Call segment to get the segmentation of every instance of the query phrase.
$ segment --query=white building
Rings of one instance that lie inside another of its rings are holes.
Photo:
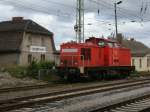
[[[138,41],[133,38],[127,39],[125,38],[121,38],[121,42],[123,46],[130,49],[132,54],[131,64],[134,66],[135,66],[136,71],[145,71],[143,72],[149,71],[150,73],[150,51],[149,47],[148,47],[144,44],[143,43]],[[122,35],[120,36],[122,37]]]
[[[55,57],[54,52],[56,52],[56,51],[53,38],[53,33],[49,31],[42,26],[41,26],[33,21],[32,20],[24,19],[21,17],[15,17],[10,21],[6,21],[0,22],[0,66],[11,66],[18,65],[25,66],[30,64],[33,60],[42,61],[52,61],[53,63]]]
[[[131,61],[133,66],[135,66],[137,72],[138,71],[146,71],[150,72],[150,52],[146,52],[148,53],[136,53],[132,54],[132,61]]]

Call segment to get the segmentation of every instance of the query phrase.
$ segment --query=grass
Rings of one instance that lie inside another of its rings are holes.
[[[18,78],[23,78],[27,77],[26,72],[27,67],[26,69],[26,67],[18,66],[13,66],[15,67],[10,67],[5,69],[6,73],[7,72],[12,76]]]
[[[30,77],[32,79],[39,79],[43,81],[52,82],[56,82],[58,81],[59,83],[60,79],[56,74],[56,72],[52,69],[54,65],[54,63],[52,62],[39,62],[33,61],[28,67],[20,66],[16,66],[8,67],[4,70],[2,70],[8,72],[11,76],[22,79],[23,78]],[[40,76],[39,74],[40,72]]]

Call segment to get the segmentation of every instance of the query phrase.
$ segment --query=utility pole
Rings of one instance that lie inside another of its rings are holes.
[[[118,23],[117,18],[117,5],[121,4],[123,2],[121,1],[117,2],[116,4],[116,2],[114,3],[115,13],[115,23],[116,35],[116,39],[118,35],[118,26],[117,21]]]
[[[83,42],[84,42],[84,0],[77,0],[77,4],[76,15],[76,24],[74,28],[76,32],[76,41],[80,43]]]
[[[116,39],[117,37],[118,33],[118,29],[117,25],[118,27],[117,22],[117,3],[114,3],[115,11],[115,26],[116,34]]]

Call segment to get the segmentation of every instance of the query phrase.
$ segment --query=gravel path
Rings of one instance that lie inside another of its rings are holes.
[[[46,83],[38,80],[27,78],[20,79],[18,78],[12,77],[9,73],[5,72],[5,73],[0,72],[0,88],[2,88],[14,87],[23,86],[35,85],[40,84],[44,84]]]

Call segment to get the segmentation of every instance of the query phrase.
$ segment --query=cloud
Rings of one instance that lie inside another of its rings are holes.
[[[60,44],[66,42],[70,41],[71,40],[75,40],[74,24],[73,22],[67,22],[67,23],[64,21],[60,21],[57,16],[51,15],[37,14],[33,14],[33,16],[31,17],[34,21],[38,23],[44,27],[48,29],[54,33],[54,36],[56,47],[59,48]]]
[[[51,31],[54,32],[55,36],[55,41],[57,48],[59,48],[58,46],[62,43],[71,40],[75,40],[75,33],[74,28],[76,17],[76,0],[61,0],[57,1],[51,0],[14,0],[16,1],[8,0],[4,0],[0,5],[0,9],[1,15],[0,19],[1,21],[11,19],[11,17],[16,16],[22,16],[27,19],[32,19],[36,22],[45,27]],[[93,36],[100,37],[103,35],[106,37],[110,35],[111,33],[115,32],[114,15],[114,0],[105,1],[103,0],[85,0],[85,35],[87,39],[89,36]],[[150,22],[142,22],[140,23],[140,12],[141,4],[141,0],[123,0],[123,3],[117,6],[118,22],[118,30],[128,37],[135,37],[135,39],[139,40],[146,44],[146,45],[150,46],[150,38],[149,36]],[[149,15],[150,8],[148,8],[146,13],[143,15],[144,21],[149,18],[150,18],[150,13]],[[134,23],[130,22],[132,21],[134,20],[138,21]],[[99,1],[96,3],[92,1],[94,1]],[[5,9],[5,13],[1,13],[4,11]],[[100,13],[97,13],[99,9]]]

